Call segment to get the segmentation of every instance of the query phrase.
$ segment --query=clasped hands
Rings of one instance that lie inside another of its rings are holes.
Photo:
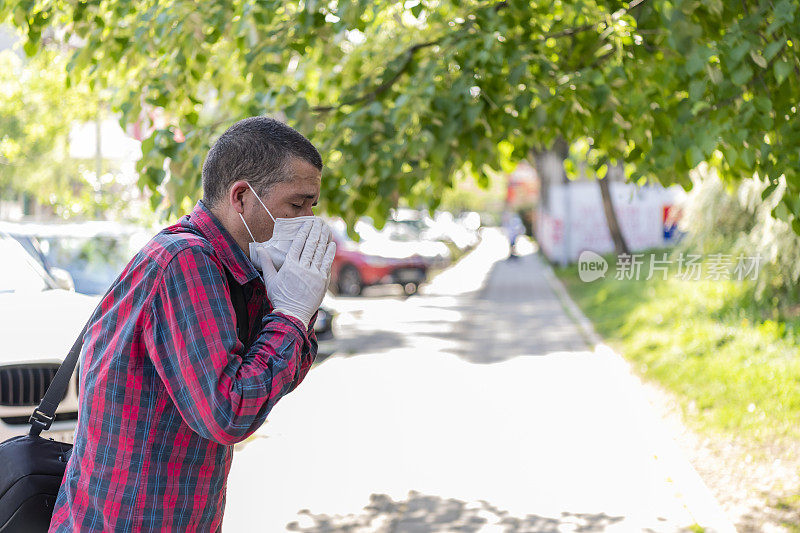
[[[259,259],[262,265],[267,295],[275,311],[298,318],[307,329],[311,319],[320,306],[330,281],[330,273],[337,245],[331,241],[330,229],[320,218],[306,222],[294,239],[280,270],[276,271],[267,251],[258,249]]]

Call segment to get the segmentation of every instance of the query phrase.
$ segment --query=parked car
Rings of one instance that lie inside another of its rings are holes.
[[[331,284],[339,294],[347,296],[359,296],[365,287],[383,284],[398,284],[402,286],[406,294],[413,294],[426,279],[429,265],[413,244],[394,241],[382,235],[365,223],[355,226],[362,238],[362,242],[356,242],[347,235],[343,221],[335,220],[330,223],[337,248],[332,268]]]
[[[464,250],[475,246],[478,242],[478,236],[476,231],[468,229],[462,224],[458,223],[452,213],[445,211],[439,211],[426,229],[422,233],[422,237],[428,239],[453,243],[459,250]]]
[[[391,229],[399,240],[413,240],[452,243],[461,251],[474,246],[478,243],[477,229],[480,225],[480,216],[476,213],[469,213],[459,222],[450,211],[437,211],[432,219],[426,211],[404,208],[391,210],[391,220],[386,227]]]
[[[55,224],[25,223],[0,223],[0,229],[20,242],[23,246],[63,288],[68,288],[70,279],[77,293],[93,295],[102,295],[141,247],[152,237],[152,233],[136,226],[107,221],[90,221],[77,223]]]
[[[379,233],[380,239],[373,239],[363,242],[366,253],[376,253],[381,254],[383,249],[390,248],[395,255],[404,255],[413,254],[419,256],[429,268],[443,268],[449,265],[451,261],[451,251],[444,242],[428,238],[406,223],[391,221],[387,221],[384,227]],[[373,252],[373,248],[379,248]]]
[[[4,233],[0,233],[0,334],[3,343],[0,349],[0,441],[29,431],[28,419],[49,385],[58,368],[98,302],[98,298],[60,289],[54,279],[26,251],[19,242]],[[56,418],[50,430],[42,435],[63,441],[72,441],[78,408],[78,383],[76,370],[67,393],[56,412]]]

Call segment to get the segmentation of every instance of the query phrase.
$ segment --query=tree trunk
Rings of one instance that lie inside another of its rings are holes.
[[[615,250],[617,254],[631,254],[620,229],[614,208],[609,188],[609,180],[611,173],[611,168],[605,178],[597,180],[600,188],[605,215],[608,227],[614,243]]]
[[[559,136],[554,142],[552,147],[548,149],[531,149],[530,154],[531,162],[534,166],[540,178],[540,195],[541,201],[545,207],[549,208],[549,191],[551,185],[556,184],[568,183],[568,179],[564,170],[563,162],[569,154],[569,145],[564,138]]]
[[[539,209],[549,213],[558,211],[557,207],[552,205],[551,188],[556,185],[563,185],[565,189],[563,197],[564,206],[557,206],[562,207],[564,212],[562,231],[563,238],[561,243],[557,245],[560,250],[560,258],[555,259],[559,252],[553,249],[555,255],[551,254],[551,260],[556,260],[562,265],[566,266],[570,261],[570,250],[572,226],[570,218],[570,201],[569,181],[566,175],[563,162],[569,154],[569,145],[563,137],[558,137],[549,149],[535,149],[531,151],[531,156],[541,183],[540,192],[540,202]],[[535,234],[535,238],[539,238],[539,234]]]

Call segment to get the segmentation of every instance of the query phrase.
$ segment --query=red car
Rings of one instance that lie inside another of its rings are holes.
[[[412,294],[416,292],[419,285],[426,280],[428,266],[421,256],[413,254],[409,255],[405,243],[393,243],[389,241],[362,243],[355,242],[342,232],[333,230],[333,238],[337,245],[336,254],[332,267],[331,285],[341,296],[359,296],[365,286],[384,284],[398,284],[402,286],[406,294]]]

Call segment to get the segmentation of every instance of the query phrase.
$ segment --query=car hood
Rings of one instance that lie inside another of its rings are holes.
[[[97,304],[100,298],[87,296],[64,290],[48,290],[39,292],[0,293],[0,364],[5,364],[38,360],[63,360]]]

